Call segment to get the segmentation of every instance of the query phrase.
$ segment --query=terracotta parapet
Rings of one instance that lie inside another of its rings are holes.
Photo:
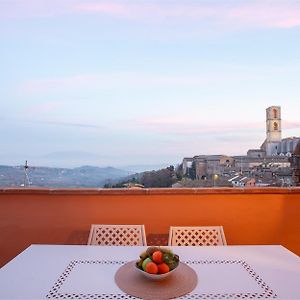
[[[156,188],[134,189],[129,188],[115,189],[91,188],[36,188],[33,187],[29,188],[0,188],[0,194],[46,194],[69,195],[79,194],[80,195],[155,195],[186,194],[300,194],[300,187],[275,187],[257,188],[253,187],[249,188],[224,188],[220,187],[214,188]]]

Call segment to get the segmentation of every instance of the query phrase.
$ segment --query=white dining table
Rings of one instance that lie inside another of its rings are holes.
[[[139,255],[147,247],[141,247],[65,245],[32,245],[0,269],[0,299],[135,299],[119,289],[114,280],[115,273],[126,262],[138,259]],[[300,299],[300,258],[282,246],[212,246],[210,247],[169,247],[179,256],[181,261],[185,263],[196,271],[198,278],[198,284],[192,292],[178,299]]]

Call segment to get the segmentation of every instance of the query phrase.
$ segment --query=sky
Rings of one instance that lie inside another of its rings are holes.
[[[283,137],[300,135],[300,0],[256,1],[210,1],[171,0],[157,1],[23,0],[0,0],[0,165],[19,165],[28,160],[30,165],[64,167],[76,167],[84,165],[124,167],[129,165],[178,164],[185,157],[204,154],[244,155],[248,149],[259,148],[265,138],[265,108],[274,105],[281,105]]]

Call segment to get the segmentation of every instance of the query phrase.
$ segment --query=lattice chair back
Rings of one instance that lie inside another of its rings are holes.
[[[172,227],[171,225],[169,233],[169,240],[168,245],[171,246],[212,246],[227,245],[224,233],[222,226],[213,226],[191,227]]]
[[[104,224],[98,225],[93,224],[91,227],[88,243],[88,245],[114,246],[145,246],[147,245],[144,225],[108,225]]]

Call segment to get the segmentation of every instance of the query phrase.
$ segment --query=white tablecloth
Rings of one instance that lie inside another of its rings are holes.
[[[114,282],[114,276],[119,267],[125,262],[137,259],[139,255],[146,247],[69,246],[59,245],[32,245],[0,270],[0,299],[134,299],[121,291]],[[281,246],[219,246],[217,247],[170,247],[180,256],[180,260],[186,263],[196,271],[198,276],[198,284],[195,290],[180,299],[300,299],[300,258]]]

